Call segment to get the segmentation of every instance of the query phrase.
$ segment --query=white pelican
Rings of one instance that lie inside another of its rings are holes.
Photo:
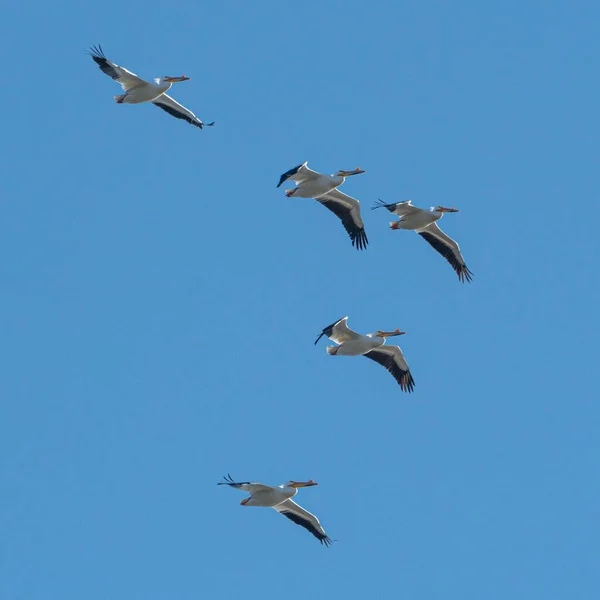
[[[315,172],[307,167],[307,161],[283,174],[277,186],[278,188],[286,181],[290,179],[298,184],[295,188],[286,190],[285,194],[288,198],[294,196],[305,198],[314,198],[340,218],[352,241],[352,245],[361,250],[366,248],[368,242],[360,212],[360,205],[359,201],[344,194],[336,189],[350,176],[366,172],[358,168],[352,171],[341,170],[332,175],[326,175]]]
[[[440,230],[436,223],[445,213],[460,212],[453,208],[446,208],[442,206],[431,207],[429,211],[412,206],[411,200],[391,204],[387,204],[380,200],[372,209],[384,207],[394,214],[400,216],[400,220],[389,224],[392,230],[401,229],[414,230],[420,235],[437,251],[446,258],[457,274],[461,282],[470,282],[473,274],[467,267],[456,242]]]
[[[243,482],[234,482],[230,475],[217,485],[227,485],[248,492],[250,496],[240,501],[241,506],[248,506],[271,507],[297,524],[305,528],[317,538],[321,543],[327,546],[331,544],[331,540],[326,534],[317,518],[290,499],[298,493],[298,488],[319,485],[312,480],[304,482],[289,481],[285,484],[275,487],[270,486],[259,483]]]
[[[331,355],[364,356],[377,362],[388,370],[396,380],[403,391],[411,393],[414,389],[415,383],[406,361],[401,350],[398,346],[384,346],[385,338],[406,334],[398,329],[392,332],[379,331],[365,335],[358,334],[347,327],[347,316],[324,328],[315,342],[315,346],[324,334],[338,346],[326,346],[327,353]]]
[[[125,93],[114,97],[115,101],[119,104],[134,104],[150,102],[177,118],[185,120],[189,123],[202,129],[203,126],[211,126],[215,123],[205,124],[190,111],[165,93],[170,89],[173,83],[189,80],[187,76],[157,78],[152,82],[147,82],[128,70],[113,63],[106,58],[100,45],[91,48],[89,54],[98,65],[101,70],[121,85]]]

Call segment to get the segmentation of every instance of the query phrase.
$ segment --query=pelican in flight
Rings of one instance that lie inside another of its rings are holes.
[[[156,78],[153,82],[147,82],[128,70],[110,61],[106,58],[100,45],[91,48],[89,54],[103,72],[116,81],[120,83],[125,93],[113,97],[118,104],[135,104],[150,102],[178,119],[182,119],[193,125],[202,129],[203,126],[211,126],[215,123],[205,124],[190,111],[165,93],[171,88],[173,83],[185,81],[191,79],[185,76]]]
[[[250,496],[240,501],[241,506],[249,506],[270,507],[310,532],[323,544],[328,546],[332,543],[317,518],[290,499],[297,494],[299,488],[319,485],[311,479],[307,482],[290,481],[277,487],[270,486],[259,483],[243,482],[235,482],[229,474],[219,485],[225,485],[248,492]]]
[[[332,175],[326,175],[315,172],[307,167],[307,161],[281,175],[277,188],[288,180],[296,181],[297,187],[285,191],[286,197],[314,198],[324,206],[333,212],[341,221],[349,235],[353,246],[360,250],[365,249],[368,242],[360,212],[360,205],[359,201],[344,194],[337,189],[344,182],[347,177],[364,173],[366,172],[358,168],[352,171],[340,170]]]
[[[347,326],[347,316],[324,328],[315,342],[315,346],[322,336],[326,336],[338,345],[325,347],[329,355],[364,356],[373,360],[386,368],[396,380],[404,392],[413,392],[415,383],[406,361],[401,350],[398,346],[384,346],[387,337],[398,336],[406,333],[397,329],[391,332],[379,331],[363,335],[356,333]]]
[[[412,206],[411,200],[391,204],[387,204],[380,200],[374,205],[373,210],[382,207],[399,216],[401,220],[389,223],[392,230],[402,229],[415,231],[423,238],[438,252],[445,257],[457,274],[461,282],[470,282],[473,274],[467,267],[460,251],[459,245],[442,231],[436,223],[445,213],[451,213],[460,212],[456,209],[440,206],[432,207],[429,211]]]

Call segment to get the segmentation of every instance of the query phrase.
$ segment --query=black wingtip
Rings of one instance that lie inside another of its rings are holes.
[[[462,270],[458,273],[459,280],[463,283],[471,283],[473,276],[473,274],[465,265]]]
[[[321,338],[324,335],[328,337],[331,335],[333,328],[336,325],[344,319],[348,317],[344,316],[333,323],[325,327],[315,342],[314,345],[316,345]]]
[[[98,46],[94,45],[89,48],[87,52],[90,56],[102,59],[106,59],[104,53],[100,44],[96,45]]]
[[[352,245],[358,250],[366,250],[368,243],[368,239],[364,230],[365,229],[359,229],[353,237],[351,237]]]
[[[409,370],[399,383],[402,391],[409,393],[413,393],[415,386],[415,382],[410,370]]]
[[[280,180],[276,187],[278,188],[288,179],[299,171],[300,169],[305,163],[303,163],[289,170],[283,174],[281,175]]]
[[[396,205],[395,203],[389,204],[384,202],[380,199],[378,198],[377,202],[375,202],[371,208],[371,210],[374,210],[380,208],[385,208],[392,213]]]

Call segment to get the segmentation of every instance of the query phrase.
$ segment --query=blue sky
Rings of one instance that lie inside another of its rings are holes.
[[[0,49],[5,57],[0,192],[0,361],[0,596],[8,600],[262,598],[270,592],[296,598],[592,599],[597,591],[599,420],[597,384],[598,280],[598,129],[599,7],[593,2],[353,2],[107,2],[5,6]],[[312,200],[288,198],[276,186],[281,173],[304,160],[323,173],[360,166],[367,174],[347,180],[343,191],[361,200],[370,248],[355,252],[337,219]],[[382,367],[361,358],[332,358],[312,343],[322,327],[345,314],[359,332],[398,327],[408,332],[400,341],[417,383],[414,395],[403,394]],[[185,73],[193,79],[172,89],[173,96],[216,127],[200,131],[150,106],[117,106],[112,98],[120,89],[84,53],[99,42],[112,60],[147,78]],[[445,204],[461,209],[440,223],[459,242],[475,280],[462,286],[446,262],[412,232],[391,232],[388,215],[367,210],[378,197],[390,202],[411,199],[418,206]],[[273,511],[239,507],[240,493],[214,485],[225,475],[271,483],[314,478],[321,486],[300,491],[298,499],[338,542],[329,549]]]

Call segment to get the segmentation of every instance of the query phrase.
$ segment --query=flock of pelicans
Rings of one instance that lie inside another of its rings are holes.
[[[291,179],[297,185],[284,193],[288,197],[313,198],[331,211],[340,219],[356,249],[363,250],[367,247],[368,241],[361,216],[359,201],[338,190],[348,177],[366,172],[358,168],[352,171],[341,170],[331,175],[320,174],[310,169],[306,162],[283,173],[277,187]],[[322,329],[314,345],[325,335],[337,345],[325,347],[328,355],[364,356],[384,366],[397,381],[402,391],[413,392],[415,384],[407,363],[399,346],[384,346],[386,338],[402,335],[400,330],[389,332],[379,330],[366,335],[358,334],[347,326],[347,316]],[[118,104],[137,104],[149,102],[177,118],[182,119],[201,129],[214,123],[204,123],[188,109],[178,103],[166,93],[174,83],[190,80],[187,76],[155,78],[153,82],[145,81],[126,69],[108,60],[100,46],[90,48],[90,55],[102,71],[120,84],[124,93],[113,97]],[[457,243],[441,231],[436,222],[446,213],[456,213],[456,209],[437,206],[428,210],[414,207],[410,201],[388,204],[379,200],[372,209],[385,208],[400,219],[390,223],[391,230],[414,230],[449,262],[461,282],[471,282],[472,274],[466,265]],[[239,503],[244,506],[270,507],[308,530],[323,544],[328,546],[331,542],[317,518],[290,499],[297,494],[299,488],[319,485],[312,480],[305,482],[291,481],[276,487],[250,482],[235,482],[229,474],[219,485],[227,485],[250,494]]]

